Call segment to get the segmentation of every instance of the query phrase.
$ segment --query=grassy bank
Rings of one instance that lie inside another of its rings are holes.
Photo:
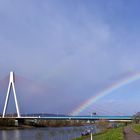
[[[123,130],[122,126],[121,128],[112,129],[108,129],[108,130],[104,132],[99,134],[93,135],[93,139],[96,140],[124,140]],[[90,136],[86,137],[81,137],[74,140],[84,140]]]
[[[95,140],[124,140],[123,130],[122,126],[121,128],[111,129],[104,133],[100,135],[95,136],[94,139]]]
[[[35,119],[24,119],[20,118],[22,119],[6,118],[0,118],[0,129],[12,127],[11,128],[17,127],[21,127],[25,126],[28,127],[26,126],[33,127],[58,127],[73,126],[81,126],[85,125],[85,121],[69,120],[51,120]]]
[[[133,123],[132,128],[136,133],[140,134],[140,124],[134,124]]]

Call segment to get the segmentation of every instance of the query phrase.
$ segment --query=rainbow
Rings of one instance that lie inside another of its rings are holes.
[[[120,88],[136,81],[140,79],[140,72],[136,73],[134,73],[125,78],[118,81],[112,84],[106,88],[90,98],[90,99],[87,100],[79,106],[74,110],[71,112],[71,115],[77,115],[82,112],[88,107],[100,99],[107,95]]]

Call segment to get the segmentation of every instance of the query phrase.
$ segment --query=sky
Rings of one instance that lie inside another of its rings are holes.
[[[140,11],[139,6],[140,2],[137,0],[107,0],[109,1],[101,0],[28,0],[0,0],[0,97],[0,112],[2,112],[8,84],[8,75],[10,71],[14,71],[16,76],[16,90],[21,113],[34,113],[38,112],[45,113],[53,113],[68,114],[77,108],[81,104],[101,91],[108,86],[132,74],[140,71],[140,66],[139,62],[140,58],[140,42],[139,38],[140,34],[140,19],[139,15]],[[140,105],[139,101],[140,97],[140,79],[115,91],[104,97],[83,111],[82,114],[89,114],[94,111],[100,115],[109,114],[133,114],[136,112],[140,111]],[[8,111],[11,111],[14,106],[10,105]]]

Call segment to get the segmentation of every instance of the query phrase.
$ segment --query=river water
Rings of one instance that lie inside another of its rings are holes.
[[[51,128],[53,127],[47,128],[49,127],[43,128],[26,129],[9,130],[0,130],[0,140],[72,140],[72,139],[80,136],[82,131],[83,131],[89,127],[91,128],[91,126],[82,126],[80,127],[67,127]],[[98,131],[97,130],[96,126],[92,126],[93,133],[94,132]]]

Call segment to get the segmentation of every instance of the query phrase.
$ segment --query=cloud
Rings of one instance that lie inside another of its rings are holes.
[[[26,100],[23,94],[26,94],[22,91],[29,93],[29,102],[32,102],[32,106],[29,112],[34,111],[34,112],[41,111],[51,111],[56,112],[56,110],[60,110],[60,112],[68,112],[81,103],[112,82],[117,80],[122,75],[140,70],[138,62],[139,58],[139,33],[131,32],[135,30],[132,23],[130,28],[124,26],[125,21],[120,19],[120,15],[115,14],[125,5],[119,1],[117,6],[111,2],[107,3],[106,8],[109,7],[107,11],[102,10],[102,4],[96,1],[95,3],[85,2],[71,2],[67,3],[63,1],[58,2],[56,1],[19,1],[15,0],[15,1],[6,0],[0,2],[0,20],[1,18],[0,27],[0,57],[1,55],[0,64],[1,69],[0,76],[3,77],[8,74],[10,70],[14,70],[18,74],[43,84],[44,86],[42,87],[29,83],[21,90],[23,98]],[[46,101],[47,106],[43,107]],[[119,22],[114,22],[117,18]],[[31,101],[33,96],[35,100]],[[65,103],[66,107],[62,108]],[[72,100],[66,100],[70,98]],[[22,102],[26,102],[23,99]]]

